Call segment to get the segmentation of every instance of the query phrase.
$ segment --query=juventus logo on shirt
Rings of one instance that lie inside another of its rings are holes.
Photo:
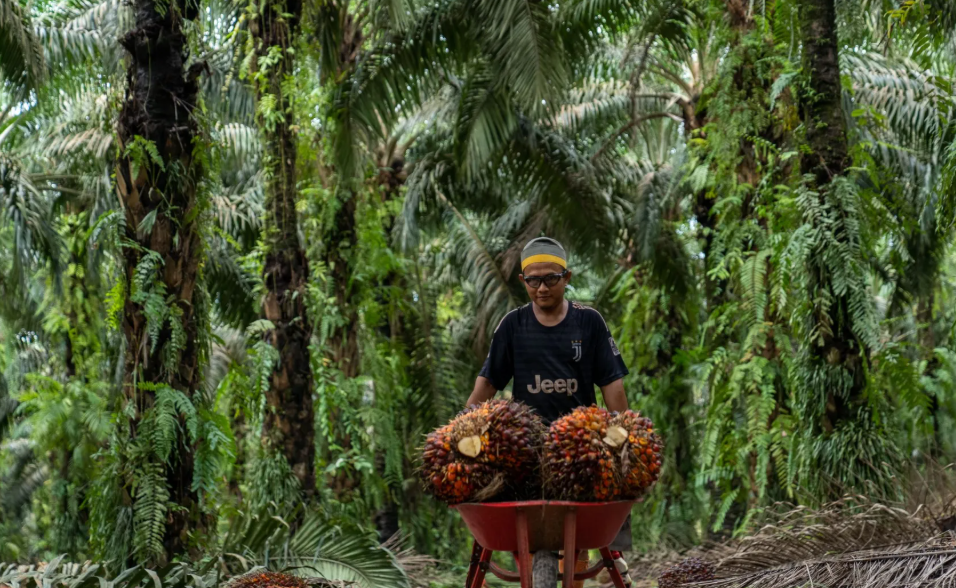
[[[582,341],[572,341],[571,343],[574,354],[573,361],[578,362],[582,357]]]

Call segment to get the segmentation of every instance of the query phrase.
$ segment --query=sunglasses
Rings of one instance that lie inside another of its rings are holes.
[[[524,280],[527,285],[533,289],[539,288],[542,283],[549,287],[554,287],[567,273],[567,269],[559,273],[554,273],[543,276],[525,276]]]

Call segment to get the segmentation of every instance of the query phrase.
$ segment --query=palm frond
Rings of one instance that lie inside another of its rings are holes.
[[[352,583],[357,588],[408,587],[408,579],[394,555],[368,536],[355,529],[335,527],[316,513],[305,514],[295,530],[284,518],[270,513],[276,506],[271,504],[255,514],[236,517],[231,523],[223,543],[222,553],[211,562],[216,565],[231,566],[238,561],[245,572],[258,564],[270,569],[289,570],[300,576],[318,578],[334,582]],[[296,517],[299,510],[295,508],[290,517]]]
[[[244,266],[233,243],[222,237],[218,237],[210,240],[207,250],[206,271],[207,283],[217,317],[227,324],[236,328],[243,328],[258,317],[258,303],[255,292],[255,287],[258,282],[258,276],[254,275],[251,268]]]
[[[624,0],[574,0],[570,2],[560,4],[556,20],[559,25],[555,28],[562,37],[562,42],[568,53],[569,62],[578,63],[588,56],[598,47],[610,41],[612,43],[619,37],[628,33],[639,19],[642,4]]]
[[[680,151],[673,162],[659,168],[647,171],[637,187],[637,200],[628,224],[628,233],[631,245],[632,263],[649,263],[654,280],[668,291],[681,298],[694,288],[693,270],[689,253],[677,234],[674,219],[679,218],[686,159]]]
[[[371,3],[370,11],[376,16],[376,22],[379,23],[381,28],[398,32],[404,32],[412,23],[417,9],[413,0],[377,0]]]
[[[260,171],[250,178],[230,187],[222,187],[211,195],[211,207],[219,227],[228,234],[237,239],[256,233],[261,229],[264,210],[264,174]]]
[[[236,3],[228,2],[221,3],[217,2],[211,12],[208,25],[212,30],[210,34],[209,49],[202,57],[208,67],[208,73],[201,78],[202,91],[210,111],[215,112],[219,121],[249,124],[254,123],[255,103],[254,93],[246,80],[240,79],[242,52],[241,47],[237,41],[240,37],[239,33],[246,25],[245,20],[239,18],[238,14],[228,14],[227,9],[236,10]]]
[[[310,516],[294,534],[283,552],[273,559],[276,563],[287,568],[294,568],[299,575],[316,577],[334,581],[354,582],[358,588],[379,588],[385,586],[408,588],[408,579],[392,553],[375,544],[365,535],[353,530],[337,529],[316,516]]]
[[[264,216],[264,192],[265,172],[260,167],[262,144],[258,130],[251,126],[237,123],[225,124],[214,133],[216,144],[214,155],[218,162],[219,173],[216,179],[216,185],[211,194],[211,207],[218,226],[231,237],[251,246],[258,237]]]
[[[587,129],[602,129],[608,125],[627,119],[631,102],[628,85],[622,81],[612,80],[586,83],[571,90],[553,118],[552,125],[568,132],[580,133]]]
[[[925,588],[946,588],[956,582],[956,551],[948,534],[934,540],[919,544],[846,553],[797,561],[761,571],[737,575],[706,583],[707,588],[803,588],[810,585],[823,586],[852,586],[856,588],[882,588],[888,586],[919,586]]]
[[[443,0],[424,7],[406,29],[393,31],[376,42],[361,59],[348,79],[337,85],[333,114],[335,122],[333,142],[336,170],[341,176],[351,178],[357,170],[362,142],[369,145],[384,139],[397,120],[413,112],[439,91],[449,80],[455,59],[466,60],[476,52],[467,22],[469,15],[466,0]],[[320,42],[325,50],[331,50],[333,56],[338,54],[341,33],[334,31],[343,16],[331,7],[326,9]],[[322,65],[323,70],[336,71],[340,64],[330,56]]]
[[[223,125],[214,132],[214,138],[216,142],[216,157],[220,160],[223,173],[230,177],[224,183],[233,184],[253,177],[260,173],[260,163],[262,155],[262,146],[261,137],[257,128],[253,126],[240,123],[229,123]]]
[[[15,266],[16,274],[22,277],[28,267],[42,259],[59,263],[61,247],[59,236],[55,229],[51,218],[53,202],[40,191],[27,174],[23,174],[20,162],[0,154],[0,218],[12,224],[14,228]]]
[[[99,59],[107,71],[115,71],[119,66],[122,56],[122,48],[114,41],[132,26],[132,13],[129,6],[119,0],[80,0],[75,2],[60,4],[45,12],[36,25],[36,34],[41,41],[48,66],[52,70],[60,70]]]
[[[854,101],[857,105],[872,108],[886,119],[885,126],[893,133],[890,142],[900,143],[900,147],[928,152],[934,151],[941,126],[946,117],[949,106],[949,94],[945,88],[939,86],[936,78],[913,63],[900,58],[894,62],[878,54],[867,52],[846,52],[842,57],[853,77],[854,89]]]
[[[510,209],[508,213],[494,215],[494,219],[477,212],[474,204],[491,202],[504,205],[505,199],[494,193],[494,186],[485,181],[458,183],[455,179],[454,166],[449,158],[432,156],[425,161],[418,162],[408,181],[408,190],[397,232],[405,252],[417,249],[423,226],[450,228],[447,242],[440,247],[440,259],[435,262],[451,282],[463,282],[475,289],[478,306],[470,342],[476,350],[485,344],[501,317],[520,302],[512,290],[514,264],[507,261],[514,256],[507,253],[515,235],[507,233],[522,224],[528,210],[519,205]],[[488,229],[497,225],[497,231]],[[478,178],[486,179],[487,173]]]
[[[609,177],[599,181],[597,170],[588,158],[568,137],[547,128],[526,123],[521,126],[522,132],[517,134],[508,155],[508,164],[518,193],[535,200],[538,207],[549,209],[550,223],[545,230],[568,243],[580,255],[592,256],[597,264],[608,261],[612,255],[610,243],[617,236],[617,228],[623,225],[623,210],[614,191],[608,187],[617,178]]]
[[[39,463],[36,458],[34,441],[28,437],[28,430],[22,430],[17,438],[6,441],[2,446],[2,450],[12,464],[5,472],[0,483],[4,490],[0,503],[4,510],[13,513],[20,513],[29,502],[35,493],[47,480],[49,476],[49,471],[45,464]]]
[[[455,220],[456,231],[452,234],[450,246],[459,265],[468,280],[475,288],[482,303],[477,313],[478,331],[475,339],[477,348],[485,343],[499,321],[506,313],[518,305],[518,300],[510,289],[511,276],[505,275],[497,260],[474,225],[440,190],[437,197],[447,208],[450,217]]]
[[[510,1],[496,0],[478,0],[476,18],[481,24],[480,29],[483,41],[496,70],[523,111],[530,114],[538,111],[557,95],[563,92],[568,81],[568,73],[564,60],[563,47],[548,5],[543,3],[525,0]]]
[[[458,166],[464,173],[464,179],[472,178],[487,170],[492,163],[491,158],[501,153],[503,147],[511,138],[517,124],[517,119],[506,94],[496,87],[491,72],[484,68],[480,68],[467,79],[460,92],[457,119],[455,125],[455,153]]]
[[[108,156],[113,145],[112,113],[110,107],[111,90],[98,83],[81,83],[68,91],[61,89],[57,94],[56,109],[39,111],[33,119],[26,123],[24,133],[30,135],[29,139],[23,138],[23,150],[35,160],[56,162],[58,168],[63,168],[65,162],[82,161],[84,157],[108,167]]]
[[[839,554],[917,544],[929,540],[939,533],[938,525],[924,512],[911,512],[901,507],[874,502],[862,496],[848,496],[818,508],[800,507],[784,504],[775,505],[762,514],[763,526],[754,534],[727,546],[718,566],[719,576],[733,576],[763,571],[777,566],[823,558],[831,554]]]
[[[203,374],[205,391],[209,398],[214,398],[219,385],[233,366],[243,364],[246,360],[246,337],[244,331],[234,328],[223,326],[214,327],[215,341],[211,348],[208,364]]]
[[[417,580],[425,575],[426,571],[434,567],[439,562],[430,556],[417,553],[410,545],[408,536],[401,532],[395,534],[382,544],[382,547],[392,553],[410,581],[415,585],[423,584],[425,583]]]
[[[18,89],[25,90],[37,89],[45,78],[45,65],[42,45],[33,30],[31,20],[22,4],[17,1],[5,1],[0,6],[0,74]]]

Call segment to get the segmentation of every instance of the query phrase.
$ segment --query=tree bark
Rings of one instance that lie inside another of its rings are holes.
[[[659,379],[666,393],[668,417],[667,429],[670,434],[665,448],[674,465],[666,484],[676,499],[691,486],[694,470],[694,446],[692,425],[686,412],[693,407],[693,390],[688,382],[689,378],[687,372],[674,365],[674,356],[683,345],[684,334],[690,328],[678,307],[680,301],[671,299],[662,312],[666,313],[667,334],[666,343],[659,348],[656,355],[657,364],[651,375]]]
[[[198,128],[194,116],[201,63],[186,69],[188,49],[182,23],[196,16],[197,6],[181,0],[160,3],[153,0],[134,0],[135,28],[120,40],[130,55],[126,92],[118,123],[120,155],[116,172],[116,190],[126,218],[125,237],[137,245],[124,247],[126,292],[122,326],[127,344],[124,391],[136,409],[130,426],[133,439],[143,414],[154,403],[155,393],[137,384],[146,383],[166,385],[191,397],[201,384],[199,359],[201,354],[197,307],[201,307],[198,273],[203,247],[197,224],[197,185],[202,172],[192,153]],[[192,489],[195,449],[184,432],[179,435],[170,459],[162,465],[171,502],[179,507],[168,509],[163,545],[165,561],[186,552],[188,535],[205,533],[207,521],[201,512],[197,492]],[[145,277],[156,288],[164,288],[166,305],[173,310],[183,330],[178,340],[169,320],[150,336],[146,304],[133,300],[134,285]],[[161,264],[140,263],[149,255],[159,258]]]
[[[307,280],[309,276],[308,260],[298,238],[296,169],[297,151],[292,100],[282,86],[294,73],[294,55],[292,47],[302,13],[301,0],[263,0],[250,27],[255,43],[258,69],[255,73],[257,100],[270,96],[275,99],[275,111],[267,121],[260,111],[258,123],[265,137],[265,154],[267,173],[265,239],[267,247],[263,279],[267,289],[261,314],[276,326],[264,336],[278,352],[279,358],[274,368],[266,396],[267,405],[262,438],[271,449],[281,452],[299,482],[303,495],[309,500],[315,495],[315,461],[313,389],[309,344],[312,330],[305,303]],[[266,66],[264,58],[279,49],[277,61]]]
[[[332,293],[337,307],[342,316],[341,324],[334,328],[329,338],[328,355],[333,364],[340,370],[345,378],[354,378],[359,374],[358,321],[357,309],[354,303],[355,290],[353,285],[352,274],[354,270],[351,257],[355,252],[358,243],[355,224],[356,200],[355,194],[350,191],[337,203],[338,208],[334,216],[333,226],[327,237],[327,246],[324,257],[332,282]]]
[[[805,117],[808,122],[806,126],[807,141],[814,154],[802,159],[803,172],[813,174],[818,188],[824,186],[834,177],[843,173],[848,165],[848,148],[845,119],[842,110],[841,72],[839,62],[835,6],[833,0],[811,0],[802,3],[803,17],[801,25],[803,41],[804,64],[809,73],[809,88],[811,96],[806,107]]]
[[[934,326],[935,284],[924,294],[919,296],[917,302],[916,321],[919,326],[919,343],[920,347],[926,355],[927,364],[923,373],[932,375],[940,365],[935,351],[936,345],[936,338]],[[930,449],[930,454],[934,457],[938,457],[942,454],[943,445],[940,398],[936,393],[930,393],[930,403],[928,408],[933,424],[933,436],[934,442]]]
[[[388,308],[387,317],[380,330],[382,336],[394,342],[405,340],[405,323],[407,318],[401,309],[401,304],[395,302],[395,292],[407,292],[406,276],[400,271],[396,269],[388,272],[382,280],[382,287],[379,295],[381,302]],[[379,173],[376,179],[382,203],[386,204],[399,196],[399,191],[407,179],[404,152],[395,152],[388,148],[394,145],[394,141],[389,141],[375,154]],[[400,531],[400,518],[399,505],[396,497],[403,491],[400,484],[398,488],[390,487],[386,490],[382,505],[374,517],[380,543],[384,543]],[[376,453],[375,464],[376,472],[382,479],[386,479],[384,449]],[[389,217],[382,228],[389,239],[395,223],[395,217]],[[412,472],[415,468],[414,464],[402,464]],[[409,410],[406,414],[413,415],[415,411]]]
[[[847,129],[842,107],[841,73],[838,56],[838,41],[834,0],[812,0],[802,4],[803,17],[801,23],[805,67],[809,74],[809,92],[803,108],[807,142],[812,152],[801,159],[802,172],[811,176],[812,188],[819,193],[821,205],[827,206],[827,193],[834,178],[843,174],[849,163]],[[863,397],[866,384],[863,364],[869,351],[853,332],[850,302],[847,294],[839,294],[835,291],[831,276],[823,261],[814,259],[809,269],[812,281],[811,288],[833,300],[831,307],[815,318],[820,326],[822,344],[810,346],[812,357],[818,366],[843,367],[852,377],[847,395],[827,391],[826,405],[821,425],[826,432],[832,431],[840,421],[854,418],[853,406]]]

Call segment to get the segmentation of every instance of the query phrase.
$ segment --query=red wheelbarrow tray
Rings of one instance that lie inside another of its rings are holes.
[[[558,551],[563,550],[568,554],[575,554],[583,550],[600,549],[605,561],[583,573],[573,573],[574,566],[567,566],[566,576],[579,580],[595,576],[602,568],[607,567],[616,585],[623,586],[616,571],[610,563],[608,546],[615,538],[636,500],[594,503],[537,500],[533,501],[493,503],[466,503],[453,506],[459,512],[475,539],[468,588],[475,584],[477,570],[482,567],[480,577],[486,569],[505,580],[520,580],[522,588],[530,588],[530,554],[540,550]],[[492,551],[512,552],[518,555],[519,574],[508,573],[489,562]]]

